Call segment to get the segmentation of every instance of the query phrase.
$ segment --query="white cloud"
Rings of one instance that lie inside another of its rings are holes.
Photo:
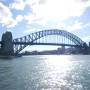
[[[80,16],[82,15],[88,6],[90,6],[90,0],[86,2],[82,2],[81,0],[43,0],[43,3],[39,3],[42,1],[40,0],[31,0],[31,3],[29,0],[25,0],[27,1],[25,2],[28,6],[29,4],[31,9],[32,7],[32,13],[33,11],[32,15],[33,19],[31,19],[27,16],[26,16],[28,21],[32,22],[31,21],[31,20],[35,22],[35,20],[37,20],[36,22],[41,24],[40,22],[41,20],[43,26],[43,24],[45,25],[48,21],[52,20],[55,21],[53,20],[57,20],[59,19],[60,21],[65,20],[71,17]]]
[[[60,21],[62,24],[62,21],[67,19],[71,17],[80,16],[82,15],[88,6],[90,6],[90,0],[89,0],[85,2],[81,0],[14,0],[14,1],[10,6],[11,9],[21,10],[25,10],[24,9],[26,5],[30,6],[31,10],[32,8],[32,14],[31,12],[27,15],[21,16],[23,15],[18,15],[16,18],[16,20],[10,19],[8,20],[10,20],[12,21],[8,23],[14,22],[13,23],[11,26],[9,25],[10,27],[13,26],[17,25],[16,24],[24,19],[28,21],[28,24],[36,23],[43,26],[47,26],[49,21],[52,21],[54,22],[56,20]],[[81,29],[82,23],[75,23],[70,26],[67,26],[63,24],[64,25],[58,26],[60,25],[55,26],[59,28],[67,27],[70,30]],[[6,10],[3,12],[6,13],[8,12],[9,13],[9,17],[11,18],[12,16],[12,12],[11,14],[10,9]],[[8,21],[7,18],[6,21],[4,19],[3,22],[5,21],[6,23]],[[4,6],[7,8],[9,7]],[[49,22],[51,23],[53,22],[51,22]]]
[[[42,29],[31,28],[31,29],[24,30],[23,34],[24,33],[25,34],[26,32],[26,34],[39,31]]]
[[[34,14],[30,13],[30,14],[24,16],[24,19],[28,20],[29,25],[30,24],[34,21],[38,19]]]
[[[1,2],[0,5],[0,24],[1,22],[2,26],[6,26],[8,28],[13,27],[18,23],[12,18],[12,14],[9,8],[3,4]]]
[[[35,29],[27,29],[29,30],[24,30],[24,33],[28,33],[27,34],[31,32],[35,31]]]
[[[2,26],[6,26],[7,28],[11,28],[16,26],[17,25],[17,21],[12,18],[9,18],[9,21],[4,20],[7,22],[3,24],[2,25]]]
[[[43,19],[45,20],[41,19],[39,19],[34,22],[38,24],[38,25],[47,26],[48,24],[47,25],[47,20]]]
[[[35,23],[37,23],[39,25],[46,26],[47,24],[47,20],[35,15],[36,14],[30,13],[32,14],[26,15],[25,14],[24,19],[28,21],[28,24]]]
[[[25,6],[25,4],[23,0],[14,0],[14,1],[11,5],[10,3],[10,8],[13,9],[19,10],[23,10]]]
[[[67,25],[63,23],[59,23],[56,25],[54,26],[58,29],[63,29],[68,31],[81,30],[87,27],[88,26],[90,26],[90,23],[86,23],[75,21],[75,23],[71,24],[67,24]]]
[[[90,42],[90,36],[84,36],[86,37],[82,37],[82,40],[86,42]]]
[[[90,22],[89,22],[85,24],[84,27],[90,27]]]
[[[59,23],[55,25],[55,28],[60,29],[66,29],[66,25],[63,23]]]
[[[82,22],[75,22],[74,24],[67,26],[67,30],[69,31],[78,30],[82,29],[84,26]]]
[[[21,15],[19,15],[16,17],[16,21],[19,22],[23,20],[25,18]]]
[[[44,18],[34,15],[36,14],[31,13],[27,15],[24,15],[24,19],[28,21],[28,24],[30,24],[34,23],[39,25],[46,26],[47,25],[47,21],[49,20],[45,19],[42,19]]]

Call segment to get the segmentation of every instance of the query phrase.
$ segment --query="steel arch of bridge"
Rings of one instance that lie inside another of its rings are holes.
[[[14,49],[15,53],[18,53],[23,50],[26,46],[31,45],[36,45],[34,44],[39,45],[36,43],[33,42],[45,36],[50,35],[59,35],[69,39],[70,40],[76,44],[74,45],[83,46],[84,42],[84,40],[83,42],[80,38],[73,34],[69,32],[62,30],[54,29],[50,29],[52,30],[45,30],[36,32],[29,34],[29,35],[14,39],[13,41],[14,45]]]

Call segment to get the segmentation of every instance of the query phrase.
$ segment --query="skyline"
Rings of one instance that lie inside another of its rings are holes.
[[[68,31],[74,34],[82,39],[83,41],[88,42],[90,41],[90,29],[89,31],[90,25],[90,19],[89,21],[90,15],[90,0],[0,0],[0,38],[1,40],[1,35],[6,31],[11,31],[13,35],[13,38],[15,38],[19,37],[24,36],[32,32],[41,31],[39,30],[54,29],[63,29]]]

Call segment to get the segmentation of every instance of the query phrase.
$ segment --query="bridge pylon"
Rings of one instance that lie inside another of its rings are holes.
[[[0,54],[4,56],[9,56],[10,54],[10,56],[13,55],[14,55],[13,42],[13,40],[12,33],[7,31],[8,32],[3,33],[1,43],[2,41],[1,47]]]

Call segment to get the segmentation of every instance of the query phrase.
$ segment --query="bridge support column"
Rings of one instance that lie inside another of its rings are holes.
[[[87,44],[85,43],[83,44],[82,53],[85,54],[89,54],[89,48]]]
[[[90,53],[90,41],[89,43],[89,55]]]
[[[90,41],[89,43],[89,48],[90,46]]]
[[[13,40],[12,37],[12,33],[11,32],[7,32],[3,34],[2,37],[1,52],[1,54],[4,55],[14,55]]]

